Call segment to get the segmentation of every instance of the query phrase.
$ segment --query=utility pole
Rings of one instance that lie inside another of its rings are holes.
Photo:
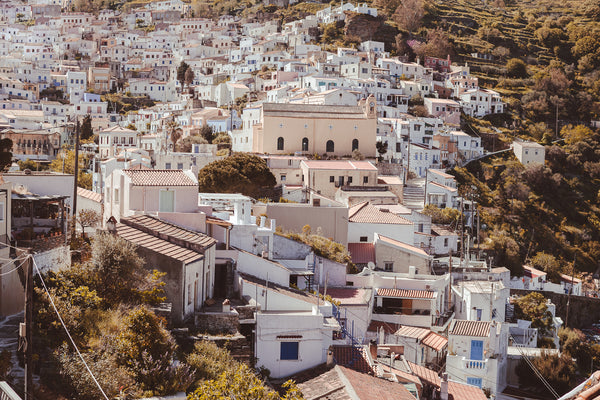
[[[575,265],[576,261],[576,254],[578,253],[575,253],[574,260],[572,266],[572,272],[571,287],[568,292],[567,305],[565,321],[565,327],[568,327],[569,315],[570,302],[571,294],[573,290],[574,274]]]
[[[20,332],[22,347],[21,347],[24,354],[25,368],[24,397],[25,400],[29,400],[33,399],[32,393],[33,391],[33,381],[32,377],[33,373],[32,358],[33,351],[32,344],[33,307],[33,266],[32,257],[27,250],[27,257],[25,271],[25,303],[24,322],[21,326]],[[24,333],[23,330],[23,326],[24,324]]]
[[[461,227],[461,237],[460,256],[460,266],[462,267],[464,252],[464,197],[461,197],[461,202],[460,215],[461,223],[460,221]]]
[[[75,135],[76,135],[75,142],[75,154],[74,177],[73,202],[72,207],[72,232],[71,237],[75,239],[76,229],[76,224],[77,202],[77,195],[78,179],[79,163],[78,159],[79,153],[79,136],[80,126],[79,121],[77,116],[76,128]]]

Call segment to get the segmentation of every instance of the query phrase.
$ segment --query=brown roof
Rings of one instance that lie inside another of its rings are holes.
[[[447,346],[448,340],[447,338],[438,334],[434,332],[430,332],[422,341],[422,344],[429,347],[438,352],[442,350],[443,348]]]
[[[419,248],[400,241],[381,235],[379,235],[379,239],[384,242],[399,247],[403,249],[420,255],[425,257],[429,257],[429,255],[423,250]]]
[[[102,201],[102,194],[98,193],[79,187],[77,189],[77,195],[95,202],[101,203]]]
[[[331,296],[334,300],[339,301],[341,306],[354,305],[367,305],[371,298],[371,290],[369,289],[346,287],[342,288],[327,288],[327,295]],[[321,292],[324,292],[322,288]]]
[[[324,303],[316,296],[307,292],[298,290],[291,288],[279,285],[269,281],[268,286],[269,291],[276,292],[283,295],[287,296],[316,305]],[[243,281],[266,288],[266,281],[257,277],[238,271],[238,275],[242,278]],[[271,304],[269,308],[272,308]]]
[[[398,216],[390,212],[385,212],[372,205],[367,202],[363,202],[354,206],[349,209],[349,216],[348,218],[349,222],[360,223],[392,224],[408,225],[412,225],[412,222],[404,218]]]
[[[348,367],[360,372],[367,373],[373,373],[372,366],[369,364],[365,348],[346,345],[340,346],[332,346],[331,348],[335,362],[339,365]]]
[[[451,325],[449,329],[449,334],[463,336],[489,337],[490,331],[490,321],[478,321],[458,320],[454,320]]]
[[[384,321],[372,320],[369,325],[366,331],[373,332],[379,331],[380,328],[383,327],[385,333],[388,334],[392,334],[398,330],[401,326],[400,324],[393,323],[389,323]]]
[[[298,385],[305,399],[338,400],[369,400],[373,399],[384,400],[415,400],[415,398],[402,384],[379,378],[338,365],[332,369]]]
[[[378,288],[376,294],[377,296],[388,297],[404,298],[421,299],[434,299],[435,291],[420,290],[412,289],[400,289],[382,288]]]
[[[116,228],[118,236],[141,247],[188,264],[203,258],[203,255],[197,252],[156,237],[135,228],[119,223]]]
[[[195,245],[199,246],[204,250],[216,244],[217,240],[209,236],[199,232],[195,232],[181,227],[166,221],[147,215],[136,215],[125,218],[121,218],[121,223],[125,224],[171,242],[181,242],[177,244],[187,247]]]
[[[197,186],[196,182],[182,170],[157,170],[143,169],[141,170],[127,169],[122,171],[130,177],[133,185],[136,186]]]
[[[431,331],[428,329],[418,327],[408,326],[403,326],[395,332],[395,335],[413,338],[423,340]]]
[[[366,264],[369,262],[375,262],[375,247],[373,243],[348,243],[348,250],[351,256],[353,264]]]

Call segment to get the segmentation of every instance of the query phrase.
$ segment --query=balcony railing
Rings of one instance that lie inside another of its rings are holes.
[[[463,365],[465,369],[472,370],[483,370],[487,368],[487,360],[479,360],[465,359],[463,356],[462,361],[462,365]]]

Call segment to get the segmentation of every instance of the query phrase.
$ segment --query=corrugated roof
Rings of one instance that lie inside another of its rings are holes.
[[[490,331],[490,321],[476,321],[458,320],[454,320],[451,325],[449,330],[449,334],[461,336],[489,337]]]
[[[77,195],[90,200],[100,203],[102,202],[102,194],[100,193],[95,192],[79,187],[77,189]]]
[[[348,251],[351,256],[353,264],[366,264],[369,262],[375,262],[375,248],[373,243],[348,243]]]
[[[358,223],[394,224],[403,225],[412,225],[412,222],[404,218],[398,216],[390,212],[385,212],[372,205],[367,202],[363,202],[354,206],[349,209],[349,216],[348,218],[349,222]]]
[[[182,170],[156,170],[144,169],[140,170],[132,169],[126,169],[122,171],[131,179],[133,186],[197,186],[196,182]]]
[[[421,340],[425,338],[431,331],[428,329],[418,327],[408,326],[402,326],[399,330],[395,332],[395,335],[413,338]]]
[[[116,228],[118,236],[141,247],[155,252],[160,254],[188,264],[203,258],[203,255],[195,251],[191,250],[185,248],[156,237],[135,228],[119,223]]]
[[[447,346],[448,339],[434,332],[430,332],[422,341],[422,345],[423,344],[433,349],[438,352],[442,350]]]
[[[436,292],[424,290],[406,289],[398,289],[382,288],[378,288],[376,294],[377,296],[388,297],[402,298],[423,299],[433,299]]]
[[[189,230],[168,222],[148,215],[137,215],[121,219],[121,223],[140,229],[148,233],[166,240],[173,241],[166,238],[168,237],[189,243],[189,244],[201,246],[202,248],[206,249],[216,244],[217,240],[209,236],[202,233]]]

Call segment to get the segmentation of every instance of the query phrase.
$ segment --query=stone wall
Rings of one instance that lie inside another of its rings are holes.
[[[568,327],[581,329],[590,327],[594,323],[600,322],[600,298],[596,298],[572,295],[570,298]],[[556,314],[566,323],[566,315],[568,295],[552,292],[540,291],[544,296],[552,301],[556,306]],[[530,290],[514,289],[510,290],[511,295],[516,294],[520,296],[525,295],[531,292]]]
[[[389,175],[402,177],[403,175],[403,168],[402,164],[396,163],[386,163],[382,162],[377,164],[378,172],[380,176],[383,175]]]
[[[201,332],[205,332],[213,334],[236,334],[239,330],[239,315],[237,311],[233,310],[230,312],[217,312],[197,313],[195,319],[195,327]]]

